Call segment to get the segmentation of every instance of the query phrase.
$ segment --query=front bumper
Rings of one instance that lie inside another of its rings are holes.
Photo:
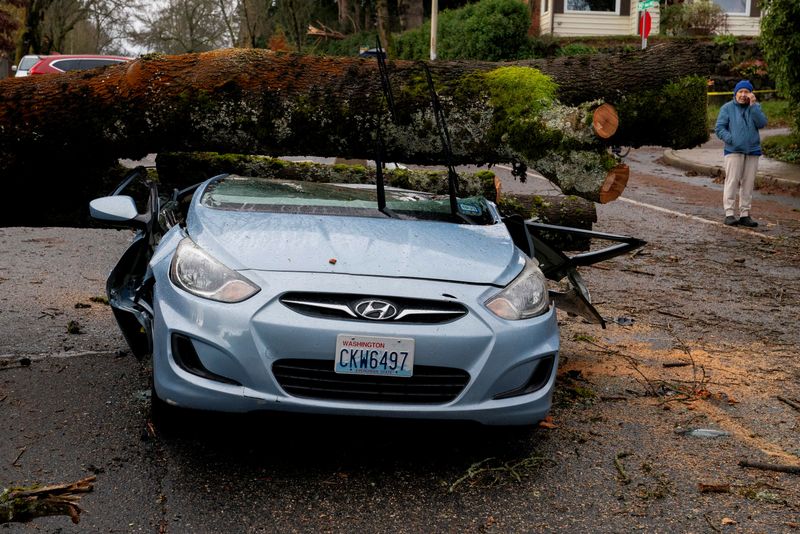
[[[330,274],[247,271],[242,273],[263,289],[254,297],[238,304],[225,304],[195,297],[173,286],[167,275],[168,260],[153,266],[156,279],[154,305],[154,382],[156,395],[168,403],[187,408],[228,412],[245,412],[261,410],[424,419],[471,420],[486,424],[512,425],[531,424],[544,418],[550,408],[557,366],[559,340],[554,308],[541,316],[522,321],[502,321],[481,305],[499,289],[492,287],[431,281]],[[332,369],[338,334],[414,338],[416,350],[415,366],[453,367],[469,374],[466,385],[451,402],[426,404],[316,398],[288,394],[271,371],[276,360],[329,360]],[[397,296],[425,299],[455,300],[468,308],[469,314],[449,323],[415,324],[341,320],[304,315],[289,309],[277,299],[287,291],[328,293],[332,291],[388,297]],[[211,373],[212,378],[204,377],[181,366],[175,356],[172,341],[175,334],[188,338],[202,366]],[[550,357],[553,363],[541,387],[529,393],[503,398],[503,394],[524,387],[540,361]],[[226,382],[214,379],[214,375],[227,378]]]

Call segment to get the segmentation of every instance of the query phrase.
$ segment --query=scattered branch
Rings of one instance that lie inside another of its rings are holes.
[[[614,460],[614,464],[620,476],[620,481],[627,486],[631,481],[630,477],[627,474],[620,460],[626,457],[631,455],[627,452],[621,452],[616,455]]]
[[[711,484],[699,483],[698,488],[700,493],[731,493],[731,484]]]
[[[780,396],[776,396],[778,400],[785,403],[790,406],[796,410],[800,411],[800,405],[797,401]]]
[[[737,464],[741,467],[772,471],[794,474],[800,474],[800,466],[780,464],[771,464],[760,462],[754,462],[747,460],[742,460]]]
[[[612,350],[596,342],[590,338],[586,337],[577,340],[583,341],[601,349],[602,349],[605,354],[611,356],[621,356],[641,379],[635,377],[633,378],[644,387],[649,395],[655,396],[659,396],[658,390],[653,383],[641,370],[639,366],[640,362],[633,357],[625,354],[617,350]]]
[[[472,464],[464,475],[457,479],[454,483],[450,485],[448,492],[451,493],[463,482],[469,480],[476,480],[484,478],[489,478],[488,486],[491,487],[503,482],[504,478],[510,477],[518,482],[522,482],[522,477],[526,475],[525,471],[537,467],[543,463],[546,459],[538,456],[530,456],[521,460],[514,462],[503,462],[498,465],[492,465],[492,463],[500,463],[496,458],[490,457]]]
[[[657,308],[656,312],[660,314],[668,316],[685,320],[688,320],[689,318],[690,317],[686,316],[669,312],[662,310],[658,310]]]
[[[92,491],[96,476],[90,476],[72,483],[26,488],[14,487],[3,490],[0,494],[0,524],[15,522],[27,522],[38,517],[61,515],[68,515],[75,524],[79,523],[81,509],[77,504],[83,494]]]
[[[27,447],[21,447],[19,453],[11,465],[16,466],[18,462],[27,449]]]
[[[689,362],[685,362],[680,361],[676,362],[666,362],[661,365],[665,368],[670,368],[685,367],[691,365],[691,363]]]
[[[710,528],[715,532],[721,532],[721,529],[715,525],[713,523],[706,513],[703,516]]]

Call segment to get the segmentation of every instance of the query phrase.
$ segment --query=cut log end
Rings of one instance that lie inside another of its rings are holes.
[[[495,202],[498,202],[501,197],[502,193],[502,184],[500,179],[495,175],[493,179],[494,188],[495,192]]]
[[[619,126],[619,118],[615,107],[609,103],[604,103],[594,110],[593,115],[593,128],[598,137],[605,139],[612,137],[616,132]]]
[[[599,203],[604,204],[612,201],[616,199],[621,195],[625,188],[629,179],[630,171],[629,167],[624,164],[620,164],[609,171],[603,184],[600,189],[599,199]]]

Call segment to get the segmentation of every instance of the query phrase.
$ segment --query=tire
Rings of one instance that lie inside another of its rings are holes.
[[[185,410],[169,404],[165,401],[158,397],[151,379],[151,394],[150,419],[156,431],[156,436],[167,437],[171,437],[179,435],[183,432],[185,423]]]

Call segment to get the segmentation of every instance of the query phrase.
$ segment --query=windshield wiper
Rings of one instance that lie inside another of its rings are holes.
[[[398,218],[400,217],[386,206],[386,197],[383,173],[383,156],[385,147],[384,142],[381,124],[381,119],[379,115],[376,130],[377,152],[375,160],[376,164],[376,180],[378,203],[378,210],[389,217]],[[383,49],[380,41],[380,37],[376,36],[377,45],[376,50],[382,89],[387,106],[393,121],[396,121],[395,107]]]
[[[459,222],[465,222],[469,224],[475,224],[470,218],[461,212],[458,202],[458,176],[452,163],[452,151],[450,138],[444,114],[439,101],[428,65],[422,61],[421,64],[425,73],[430,94],[433,111],[440,134],[448,173],[448,189],[450,200],[451,216]]]

